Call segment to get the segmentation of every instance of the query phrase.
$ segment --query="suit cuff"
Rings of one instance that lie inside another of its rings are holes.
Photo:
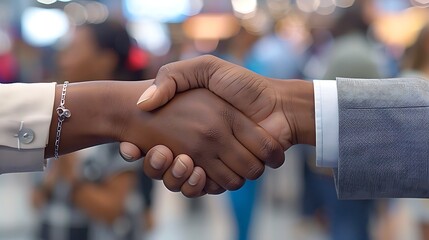
[[[316,165],[320,167],[338,168],[339,148],[339,129],[338,106],[338,95],[336,81],[332,80],[313,80],[314,89],[316,129]]]

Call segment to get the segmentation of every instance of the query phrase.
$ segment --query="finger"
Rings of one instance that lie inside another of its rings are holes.
[[[163,176],[172,163],[174,158],[171,150],[165,146],[161,145],[157,145],[149,150],[143,162],[143,166],[145,174],[149,177],[153,179],[157,179],[159,180],[163,178]]]
[[[142,157],[142,153],[140,149],[135,145],[131,143],[127,142],[124,142],[120,143],[120,154],[125,161],[131,162],[141,158]]]
[[[192,198],[199,197],[205,195],[206,193],[204,189],[206,182],[206,174],[204,170],[200,167],[195,167],[191,175],[187,181],[182,185],[181,190],[182,194],[187,197]]]
[[[146,111],[151,111],[166,104],[169,100],[173,98],[176,93],[181,92],[195,88],[209,88],[209,84],[211,68],[217,61],[221,61],[220,59],[213,56],[206,55],[191,59],[167,64],[160,68],[152,86],[145,91],[140,98],[137,104],[140,109]]]
[[[203,191],[209,194],[216,195],[220,194],[226,191],[227,190],[223,188],[213,180],[211,178],[207,177],[206,179],[206,183]]]
[[[194,165],[192,159],[186,155],[182,154],[180,155],[179,155],[175,158],[173,163],[170,168],[166,171],[163,177],[163,180],[165,187],[171,191],[176,192],[180,191],[182,186],[187,180],[191,175],[193,173]]]
[[[244,178],[253,180],[256,179],[262,175],[264,171],[264,164],[239,142],[237,141],[232,141],[229,145],[227,150],[219,154],[221,158],[225,165],[226,165],[233,171],[239,175]]]
[[[243,178],[238,175],[223,163],[223,161],[219,159],[215,159],[206,162],[205,166],[201,167],[207,171],[208,178],[214,181],[217,185],[226,190],[236,190],[242,187],[245,181]],[[218,192],[213,190],[213,188],[205,189],[208,194],[215,194],[212,192]],[[210,181],[206,181],[206,188],[209,183],[210,188],[214,186]]]
[[[284,151],[282,146],[268,133],[261,127],[248,118],[241,114],[234,120],[232,126],[233,134],[243,146],[244,146],[259,159],[267,165],[273,168],[277,168],[281,166],[284,162]]]

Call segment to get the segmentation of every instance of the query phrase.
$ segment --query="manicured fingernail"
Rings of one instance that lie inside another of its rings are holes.
[[[124,160],[129,161],[133,160],[133,157],[129,155],[126,153],[120,151],[120,154]]]
[[[146,90],[141,96],[138,101],[137,104],[138,106],[141,103],[146,101],[152,97],[157,89],[157,86],[155,85],[150,86],[147,90],[146,88]]]
[[[173,165],[172,173],[174,177],[179,178],[183,177],[187,170],[187,168],[185,164],[184,164],[180,158],[178,158],[178,162],[177,160],[174,166]]]
[[[154,157],[154,158],[150,160],[150,164],[154,169],[159,170],[163,168],[165,160],[159,157]]]
[[[189,179],[188,178],[188,183],[192,186],[198,185],[197,184],[199,181],[201,177],[201,175],[195,171],[193,171],[193,172]]]

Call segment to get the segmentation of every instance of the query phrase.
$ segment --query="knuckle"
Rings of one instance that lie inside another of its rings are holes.
[[[164,77],[168,77],[170,74],[172,68],[173,70],[174,65],[173,64],[175,63],[170,63],[166,64],[160,67],[158,71],[156,79],[157,78]]]
[[[226,186],[224,187],[228,190],[236,190],[240,188],[244,185],[245,181],[243,178],[237,177],[232,177],[232,178],[228,180]]]
[[[261,144],[261,149],[260,151],[262,159],[266,161],[272,158],[272,156],[274,156],[278,150],[277,144],[274,141],[274,140],[268,137],[264,137]]]
[[[172,63],[168,63],[164,65],[163,65],[159,68],[158,73],[159,76],[168,75],[170,72],[171,67]]]
[[[236,116],[235,113],[228,108],[223,108],[225,109],[221,110],[220,114],[223,120],[231,126],[234,126],[234,128],[237,128],[239,124],[235,124],[236,121],[235,120]]]
[[[255,164],[251,165],[248,172],[246,177],[251,180],[254,180],[260,177],[264,172],[265,168],[263,164]]]
[[[207,128],[202,128],[201,133],[201,138],[203,141],[216,142],[221,138],[221,134],[220,130],[217,129],[213,127],[205,127]]]
[[[200,62],[202,62],[204,64],[208,64],[212,63],[218,59],[218,58],[212,55],[208,54],[205,54],[199,57],[200,58]]]

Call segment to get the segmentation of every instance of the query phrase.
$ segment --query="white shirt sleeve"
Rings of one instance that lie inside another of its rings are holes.
[[[336,80],[313,80],[314,88],[315,109],[316,139],[316,165],[320,167],[338,168],[339,148],[339,129],[338,106],[338,97]]]
[[[0,97],[1,101],[0,108],[0,173],[16,172],[39,171],[43,170],[44,151],[49,139],[49,133],[55,96],[55,83],[48,83],[26,84],[19,83],[15,84],[0,84]]]

